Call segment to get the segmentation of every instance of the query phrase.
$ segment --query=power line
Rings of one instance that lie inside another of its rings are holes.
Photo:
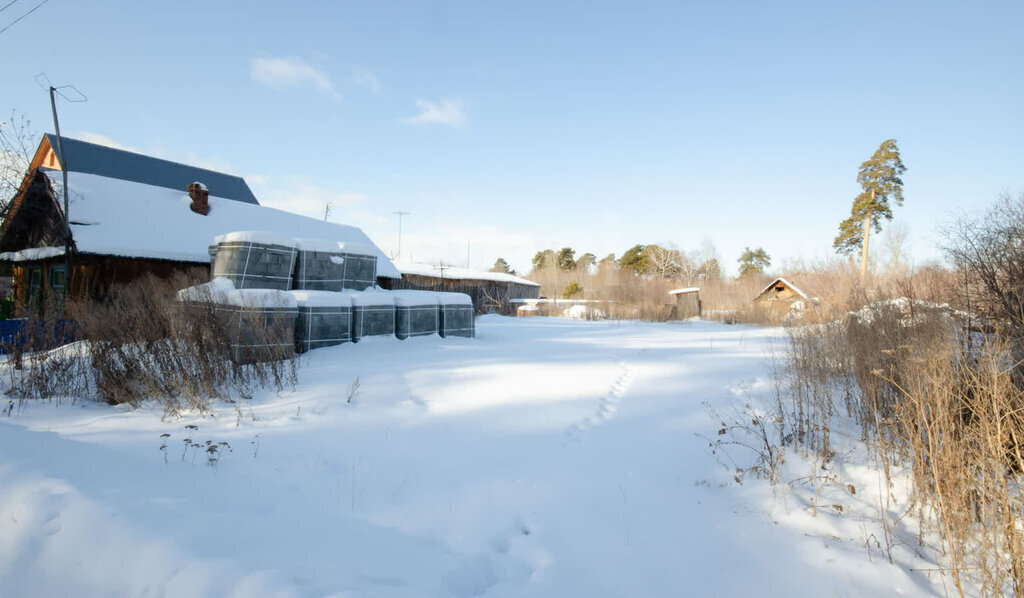
[[[0,29],[0,34],[4,33],[7,30],[15,24],[29,15],[48,2],[50,0],[43,0],[30,10],[17,19],[12,22],[2,29]],[[9,6],[18,0],[15,0],[6,6]]]
[[[1,8],[0,7],[0,12],[1,12],[12,5],[18,1],[19,0],[11,0],[10,2],[5,5]]]

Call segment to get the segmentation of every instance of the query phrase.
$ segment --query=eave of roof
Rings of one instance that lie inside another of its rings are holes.
[[[429,264],[403,262],[394,264],[403,275],[414,275],[442,279],[467,280],[473,280],[510,283],[534,287],[541,287],[539,283],[509,274],[497,272],[491,272],[446,266],[442,267],[433,266]]]

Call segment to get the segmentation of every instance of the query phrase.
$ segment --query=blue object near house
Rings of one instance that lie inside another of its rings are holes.
[[[78,334],[78,326],[76,321],[71,319],[47,320],[8,319],[0,321],[0,354],[9,354],[15,349],[26,351],[48,350],[76,341]]]

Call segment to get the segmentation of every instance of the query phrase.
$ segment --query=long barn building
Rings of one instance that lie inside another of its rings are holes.
[[[381,279],[382,286],[389,289],[411,289],[465,293],[471,297],[476,313],[498,313],[508,315],[515,315],[517,307],[526,299],[539,299],[541,284],[509,274],[443,266],[434,266],[427,264],[405,263],[394,263],[401,274],[401,279]]]

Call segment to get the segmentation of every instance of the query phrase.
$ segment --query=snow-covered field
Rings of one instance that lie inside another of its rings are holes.
[[[833,492],[827,502],[844,508],[806,509],[810,492],[798,484],[777,487],[748,476],[740,486],[707,446],[717,427],[705,403],[720,413],[771,396],[770,347],[784,341],[778,330],[693,321],[665,324],[487,316],[477,320],[478,339],[379,338],[311,352],[302,358],[297,390],[217,406],[213,416],[164,421],[156,404],[136,411],[80,401],[73,404],[25,403],[0,421],[0,596],[340,596],[409,597],[530,596],[910,596],[942,594],[942,578],[908,569],[936,567],[908,551],[893,566],[878,552],[868,514],[879,505],[874,474],[862,467],[856,495]]]

